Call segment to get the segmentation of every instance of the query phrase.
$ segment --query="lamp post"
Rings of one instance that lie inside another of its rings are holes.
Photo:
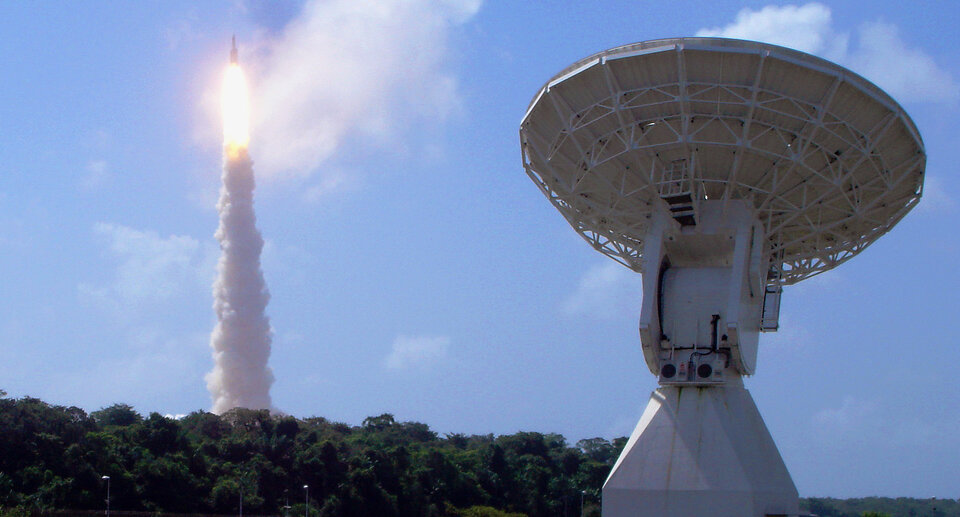
[[[106,507],[105,512],[105,516],[109,517],[110,513],[110,484],[111,480],[110,476],[105,475],[101,477],[101,480],[105,480],[107,483]]]
[[[585,490],[581,491],[581,509],[580,516],[583,517],[584,511],[584,502]]]
[[[305,491],[305,517],[309,517],[309,486],[305,484],[304,486],[303,484],[303,488]]]

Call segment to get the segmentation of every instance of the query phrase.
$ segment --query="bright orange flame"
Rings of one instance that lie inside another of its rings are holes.
[[[224,139],[224,144],[232,148],[246,148],[249,142],[249,106],[247,85],[243,74],[238,64],[233,63],[229,65],[224,78],[222,94],[222,104]]]

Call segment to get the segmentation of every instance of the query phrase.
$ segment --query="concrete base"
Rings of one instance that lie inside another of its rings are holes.
[[[667,386],[655,390],[637,426],[603,486],[602,517],[762,517],[770,515],[794,516],[798,514],[798,493],[778,451],[748,391],[740,386],[712,387],[685,387]]]

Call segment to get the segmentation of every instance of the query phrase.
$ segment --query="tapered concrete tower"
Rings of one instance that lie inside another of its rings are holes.
[[[754,42],[713,38],[680,38],[644,42],[612,49],[581,60],[556,75],[534,96],[519,130],[525,171],[590,246],[643,276],[640,341],[647,366],[660,383],[603,488],[604,517],[647,516],[656,517],[797,515],[797,490],[742,378],[755,373],[760,333],[777,330],[782,288],[830,269],[853,257],[896,224],[921,199],[925,162],[924,145],[913,122],[895,101],[867,80],[833,63],[790,49]]]

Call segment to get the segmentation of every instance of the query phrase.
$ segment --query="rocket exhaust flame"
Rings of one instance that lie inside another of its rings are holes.
[[[236,59],[235,43],[223,84],[224,162],[220,198],[218,204],[220,223],[216,235],[222,251],[217,270],[218,274],[213,287],[215,313],[218,321],[211,338],[215,368],[205,377],[213,400],[212,412],[220,414],[235,407],[254,409],[273,409],[269,392],[274,377],[267,363],[271,348],[271,327],[265,311],[269,296],[260,265],[263,240],[257,228],[253,204],[255,182],[252,163],[247,150],[249,139],[249,111],[246,83]]]
[[[238,63],[234,62],[229,65],[224,78],[222,94],[222,101],[224,144],[232,147],[246,147],[249,142],[249,120],[250,116],[247,86],[243,73]]]

